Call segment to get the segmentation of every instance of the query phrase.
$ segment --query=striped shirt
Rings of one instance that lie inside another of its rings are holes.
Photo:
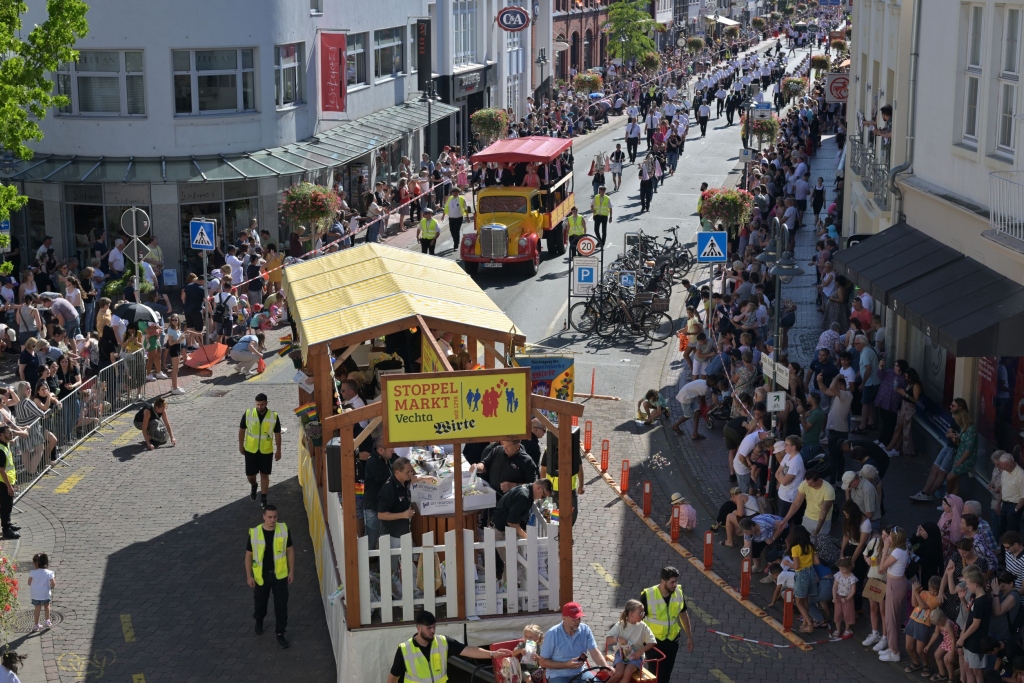
[[[1008,550],[1004,551],[1005,570],[1014,575],[1015,579],[1015,587],[1020,589],[1024,580],[1024,548],[1017,556]]]

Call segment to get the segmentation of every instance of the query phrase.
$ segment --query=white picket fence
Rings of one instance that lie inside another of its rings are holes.
[[[473,530],[463,530],[464,552],[462,563],[465,588],[467,616],[478,616],[546,611],[558,602],[559,585],[558,524],[544,524],[540,526],[527,526],[527,538],[518,538],[514,528],[507,527],[504,541],[497,541],[494,529],[484,528],[482,541],[476,541]],[[411,533],[401,537],[399,547],[391,548],[391,536],[381,536],[378,545],[383,550],[370,550],[366,536],[358,538],[358,557],[361,624],[375,623],[373,612],[378,612],[379,623],[412,622],[417,612],[423,609],[436,613],[438,605],[445,605],[445,614],[454,618],[458,613],[457,592],[445,575],[449,558],[456,558],[456,530],[446,532],[443,545],[435,545],[432,531],[423,535],[421,547],[414,547]],[[503,546],[505,551],[507,586],[500,591],[496,549]],[[371,559],[376,559],[383,587],[371,577]],[[442,571],[443,596],[434,589],[437,567]],[[417,567],[422,564],[422,591],[417,590]],[[401,618],[394,617],[397,608]],[[376,596],[372,590],[376,582]]]

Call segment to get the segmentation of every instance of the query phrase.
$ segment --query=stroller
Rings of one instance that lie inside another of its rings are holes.
[[[713,430],[718,423],[723,424],[729,420],[731,416],[731,406],[730,402],[721,402],[713,408],[709,407],[706,403],[702,403],[701,408],[701,417],[709,430]]]

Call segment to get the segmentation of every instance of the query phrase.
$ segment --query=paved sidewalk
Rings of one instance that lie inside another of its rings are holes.
[[[67,457],[67,464],[44,478],[20,503],[14,519],[23,527],[17,558],[23,580],[37,551],[49,552],[57,580],[53,608],[57,616],[54,628],[15,642],[19,650],[32,654],[21,678],[27,683],[87,681],[140,681],[335,680],[335,664],[320,598],[312,548],[296,475],[297,421],[291,413],[297,399],[290,359],[269,355],[267,373],[247,381],[232,373],[233,364],[218,365],[212,378],[195,378],[186,395],[169,400],[169,414],[178,445],[146,451],[126,412]],[[283,457],[275,466],[269,498],[289,525],[296,551],[296,579],[290,590],[288,634],[293,648],[282,652],[273,639],[273,613],[268,618],[268,633],[258,637],[252,631],[252,592],[245,585],[242,563],[247,528],[260,523],[259,504],[250,500],[235,436],[241,414],[260,390],[268,394],[271,408],[279,411],[284,428]],[[22,611],[30,609],[27,590],[22,592]],[[22,628],[29,630],[32,619],[27,615]]]

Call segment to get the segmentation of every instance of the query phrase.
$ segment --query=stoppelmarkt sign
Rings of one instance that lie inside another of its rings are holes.
[[[502,438],[515,439],[529,439],[530,415],[530,368],[504,369],[387,376],[382,378],[381,400],[384,412],[384,443],[389,446],[404,446],[498,440]]]

